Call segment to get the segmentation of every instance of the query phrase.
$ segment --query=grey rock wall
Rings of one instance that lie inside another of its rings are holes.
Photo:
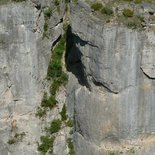
[[[75,121],[75,132],[74,136],[75,150],[75,155],[108,155],[113,153],[118,154],[122,154],[151,155],[155,154],[154,145],[155,121],[154,117],[155,103],[154,70],[154,39],[155,35],[153,28],[149,28],[144,31],[138,31],[129,29],[126,27],[111,23],[104,24],[104,22],[93,15],[88,4],[81,1],[76,5],[71,3],[71,33],[73,40],[69,56],[71,69],[71,73],[70,84],[77,79],[80,81],[80,77],[74,72],[78,69],[78,65],[82,64],[83,72],[85,79],[88,83],[83,85],[80,82],[73,87],[69,86],[70,94],[68,99],[69,105],[74,102],[74,108],[73,106],[70,113],[74,113]],[[78,55],[78,61],[72,58]],[[74,98],[70,95],[74,93]]]
[[[52,3],[48,0],[45,6],[45,1],[34,1],[36,2],[26,1],[28,2],[16,3],[11,3],[0,5],[0,155],[7,155],[9,154],[14,155],[38,155],[39,153],[37,150],[38,144],[40,137],[43,133],[44,127],[46,125],[46,121],[48,122],[52,120],[58,112],[57,110],[52,111],[52,112],[45,122],[45,123],[37,118],[36,118],[35,114],[37,108],[40,104],[44,91],[48,91],[50,84],[49,82],[45,80],[47,72],[48,65],[51,57],[51,49],[53,44],[59,37],[63,32],[62,28],[63,26],[62,20],[65,12],[64,2],[62,5],[61,12],[54,11],[50,19],[49,23],[49,28],[48,33],[50,34],[48,38],[43,38],[44,26],[44,17],[42,9],[48,6],[52,6]],[[22,140],[23,141],[13,144],[8,144],[8,141],[13,139],[15,135],[25,132],[25,135]],[[61,139],[62,135],[56,142],[55,146],[60,147],[64,145],[64,141]],[[62,147],[63,152],[61,151],[57,154],[64,154],[64,151]],[[63,144],[56,144],[61,141]]]

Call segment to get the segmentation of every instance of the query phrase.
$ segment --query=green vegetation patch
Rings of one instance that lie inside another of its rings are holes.
[[[51,136],[53,137],[45,136],[41,136],[40,138],[41,144],[38,145],[38,151],[39,151],[43,154],[41,155],[45,155],[47,152],[48,150],[49,152],[49,153],[53,154],[53,145],[55,137]]]
[[[134,16],[129,18],[123,17],[125,16],[122,16],[118,17],[118,22],[122,23],[128,27],[129,28],[133,29],[142,30],[143,28],[143,24],[141,23],[144,23],[144,18],[141,16]]]
[[[135,12],[129,9],[124,9],[123,11],[123,15],[126,17],[133,17],[134,13]]]
[[[66,121],[68,117],[67,115],[67,111],[66,106],[64,103],[61,113],[60,111],[61,119],[62,121]]]
[[[49,132],[51,134],[59,132],[60,128],[61,130],[62,121],[60,119],[56,119],[52,121],[49,128],[46,129],[48,133]]]
[[[52,108],[56,106],[57,102],[57,101],[54,96],[50,95],[52,96],[47,96],[47,93],[44,93],[43,100],[42,98],[41,106],[47,108]]]
[[[71,127],[73,127],[73,121],[74,120],[70,119],[66,122],[66,126]]]
[[[104,14],[109,15],[113,15],[113,11],[111,7],[107,5],[101,9],[101,13]]]
[[[70,137],[67,141],[69,150],[69,155],[74,155],[74,148],[73,141]]]
[[[25,132],[21,132],[23,133],[16,133],[13,138],[8,140],[8,144],[13,145],[11,144],[15,144],[19,142],[22,142],[24,136],[26,136]]]
[[[95,4],[94,2],[91,6],[91,7],[94,11],[98,11],[102,9],[103,5],[101,3],[97,2]]]

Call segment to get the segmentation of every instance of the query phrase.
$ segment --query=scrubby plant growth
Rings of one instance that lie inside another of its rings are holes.
[[[68,75],[64,72],[63,67],[62,59],[64,54],[63,54],[66,49],[65,47],[66,45],[66,37],[65,35],[60,38],[60,39],[53,50],[52,51],[52,55],[51,60],[49,64],[47,75],[47,79],[51,82],[52,80],[49,94],[48,95],[45,91],[40,107],[39,105],[36,115],[36,116],[40,118],[44,118],[46,115],[47,111],[55,107],[58,103],[56,99],[56,94],[60,87],[66,85],[68,81]],[[67,112],[66,105],[64,104],[60,113],[61,117],[61,119],[55,119],[50,123],[49,127],[46,127],[45,130],[46,135],[42,136],[40,139],[40,143],[38,143],[38,149],[42,154],[46,154],[48,152],[52,154],[53,154],[53,145],[56,134],[61,130],[62,126],[62,124],[66,126],[71,127],[73,126],[73,122],[68,118]],[[65,27],[65,31],[67,30],[66,26],[63,27]],[[73,151],[73,147],[72,145],[72,149]]]
[[[67,84],[68,80],[68,76],[63,70],[63,66],[62,61],[63,53],[65,50],[65,36],[63,36],[52,52],[52,56],[51,60],[49,64],[47,76],[47,79],[52,80],[52,83],[50,89],[50,95],[48,96],[45,92],[42,100],[41,105],[42,106],[38,107],[36,115],[37,116],[40,118],[46,115],[46,111],[55,107],[57,103],[56,97],[56,93],[59,89],[61,86],[65,86]]]
[[[56,6],[60,5],[60,1],[58,0],[54,0],[54,3]]]
[[[145,15],[144,14],[140,14],[139,9],[135,8],[139,5],[144,2],[149,2],[147,3],[155,4],[155,1],[149,0],[113,0],[103,4],[98,1],[94,3],[91,4],[91,8],[99,18],[103,18],[104,20],[104,22],[108,23],[112,21],[122,24],[132,29],[143,30],[147,25],[147,20],[153,20],[153,16],[154,12],[148,12],[148,15],[150,15],[150,17],[149,19],[145,18],[144,20]],[[120,9],[119,6],[119,5],[121,5]],[[135,5],[135,7],[132,6]],[[128,5],[125,4],[127,3]],[[126,7],[128,6],[129,8]],[[115,6],[114,4],[115,2]]]
[[[39,151],[44,155],[49,151],[49,153],[53,154],[53,145],[55,137],[53,136],[41,136],[40,138],[41,144],[38,145],[38,151]]]
[[[25,132],[21,132],[23,133],[16,133],[13,138],[8,140],[8,144],[11,144],[9,145],[14,144],[15,144],[19,142],[22,142],[24,136],[26,135]]]
[[[64,103],[61,113],[60,111],[61,119],[62,121],[66,121],[68,117],[67,114],[66,105]]]
[[[142,0],[135,0],[134,2],[135,4],[139,4],[142,3]]]
[[[126,17],[133,17],[134,13],[132,10],[128,9],[124,9],[123,11],[123,15]]]
[[[94,2],[91,6],[91,7],[94,11],[98,11],[102,9],[103,5],[101,3],[97,2],[95,4]]]
[[[69,150],[69,155],[74,155],[74,148],[73,141],[70,137],[67,141]]]
[[[111,15],[113,14],[113,11],[111,7],[107,6],[106,6],[102,8],[101,11],[102,14]]]
[[[61,130],[62,121],[60,119],[56,119],[52,121],[49,128],[46,128],[47,132],[49,132],[51,134],[59,132],[60,128]]]

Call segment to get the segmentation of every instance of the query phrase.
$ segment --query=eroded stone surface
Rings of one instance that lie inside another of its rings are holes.
[[[64,15],[64,5],[61,10],[61,13],[53,12],[54,15],[50,18],[51,21],[49,25],[50,33],[48,38],[43,38],[44,26],[44,17],[43,13],[42,8],[37,9],[32,2],[23,2],[21,3],[10,3],[6,5],[1,5],[0,8],[0,140],[0,154],[6,155],[7,154],[16,155],[20,154],[27,155],[27,154],[34,155],[38,155],[39,153],[37,150],[38,144],[40,137],[43,133],[44,128],[47,124],[35,117],[36,109],[40,104],[44,91],[48,91],[50,84],[49,82],[45,80],[49,63],[51,56],[51,48],[53,44],[59,37],[62,33],[62,28],[63,24],[60,22]],[[21,142],[10,145],[8,143],[9,140],[14,138],[16,133],[24,133],[26,134]],[[55,116],[59,112],[55,110],[50,115],[45,122],[48,122],[55,118]],[[51,4],[49,1],[46,5]]]
[[[80,81],[74,88],[69,85],[69,89],[73,90],[69,93],[70,104],[74,101],[74,108],[73,110],[75,118],[75,135],[74,139],[75,143],[75,155],[87,155],[91,154],[96,155],[107,155],[113,151],[119,154],[129,155],[133,153],[137,155],[141,154],[148,155],[154,155],[154,144],[152,144],[152,140],[147,139],[153,139],[155,130],[154,112],[155,108],[154,103],[155,98],[154,95],[155,90],[154,83],[155,85],[154,76],[154,43],[153,39],[155,35],[152,28],[142,32],[134,30],[112,23],[105,24],[99,19],[93,16],[86,3],[80,2],[78,5],[71,4],[71,31],[73,39],[73,45],[69,57],[70,59],[76,55],[79,61],[75,60],[71,61],[71,73],[76,76],[71,76],[70,84],[74,82],[74,78],[81,79],[75,73],[77,63],[81,63],[84,71],[84,76],[90,87],[87,87],[86,83],[81,85]],[[70,97],[71,94],[74,94],[74,98]],[[74,54],[75,51],[79,54]],[[125,148],[121,148],[122,145]]]

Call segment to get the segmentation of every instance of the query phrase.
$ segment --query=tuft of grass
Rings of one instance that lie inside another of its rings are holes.
[[[74,155],[74,147],[73,142],[71,138],[68,138],[67,140],[69,151],[69,155]]]
[[[53,153],[53,145],[55,137],[51,136],[53,137],[45,136],[41,136],[40,138],[41,144],[38,145],[38,151],[39,151],[44,155],[47,153],[48,150],[50,153]]]
[[[47,93],[44,93],[43,100],[42,98],[41,106],[47,108],[53,108],[55,105],[56,107],[57,101],[54,96],[51,95],[49,98],[47,95]]]
[[[50,134],[56,133],[59,132],[59,131],[61,128],[62,123],[60,119],[56,119],[52,121],[50,127],[46,129]]]
[[[142,3],[142,0],[135,0],[134,2],[135,4],[139,4]]]
[[[11,145],[16,143],[16,141],[13,137],[13,139],[9,139],[7,143]]]
[[[134,13],[135,12],[129,9],[124,9],[123,11],[123,15],[126,17],[133,17]]]
[[[22,142],[24,136],[26,136],[25,132],[21,132],[23,133],[16,133],[12,139],[9,139],[7,143],[11,145],[14,144],[19,143],[17,142]]]
[[[101,3],[97,2],[95,4],[94,2],[91,6],[91,7],[94,11],[98,11],[102,9],[103,5]]]
[[[113,15],[113,11],[111,7],[107,6],[106,6],[102,8],[101,11],[102,14],[111,15]]]
[[[73,127],[73,120],[69,119],[66,123],[67,126],[69,127]]]
[[[61,119],[62,121],[66,121],[68,116],[67,115],[66,105],[64,103],[61,113],[60,111]]]
[[[49,19],[51,17],[52,13],[52,9],[53,8],[49,7],[45,9],[43,13],[44,13],[45,20]]]
[[[37,109],[37,111],[35,115],[35,116],[40,118],[40,119],[46,116],[46,110],[47,112],[46,108],[40,107],[40,105]]]
[[[58,0],[54,0],[54,4],[55,6],[59,6],[60,5],[60,1]]]

